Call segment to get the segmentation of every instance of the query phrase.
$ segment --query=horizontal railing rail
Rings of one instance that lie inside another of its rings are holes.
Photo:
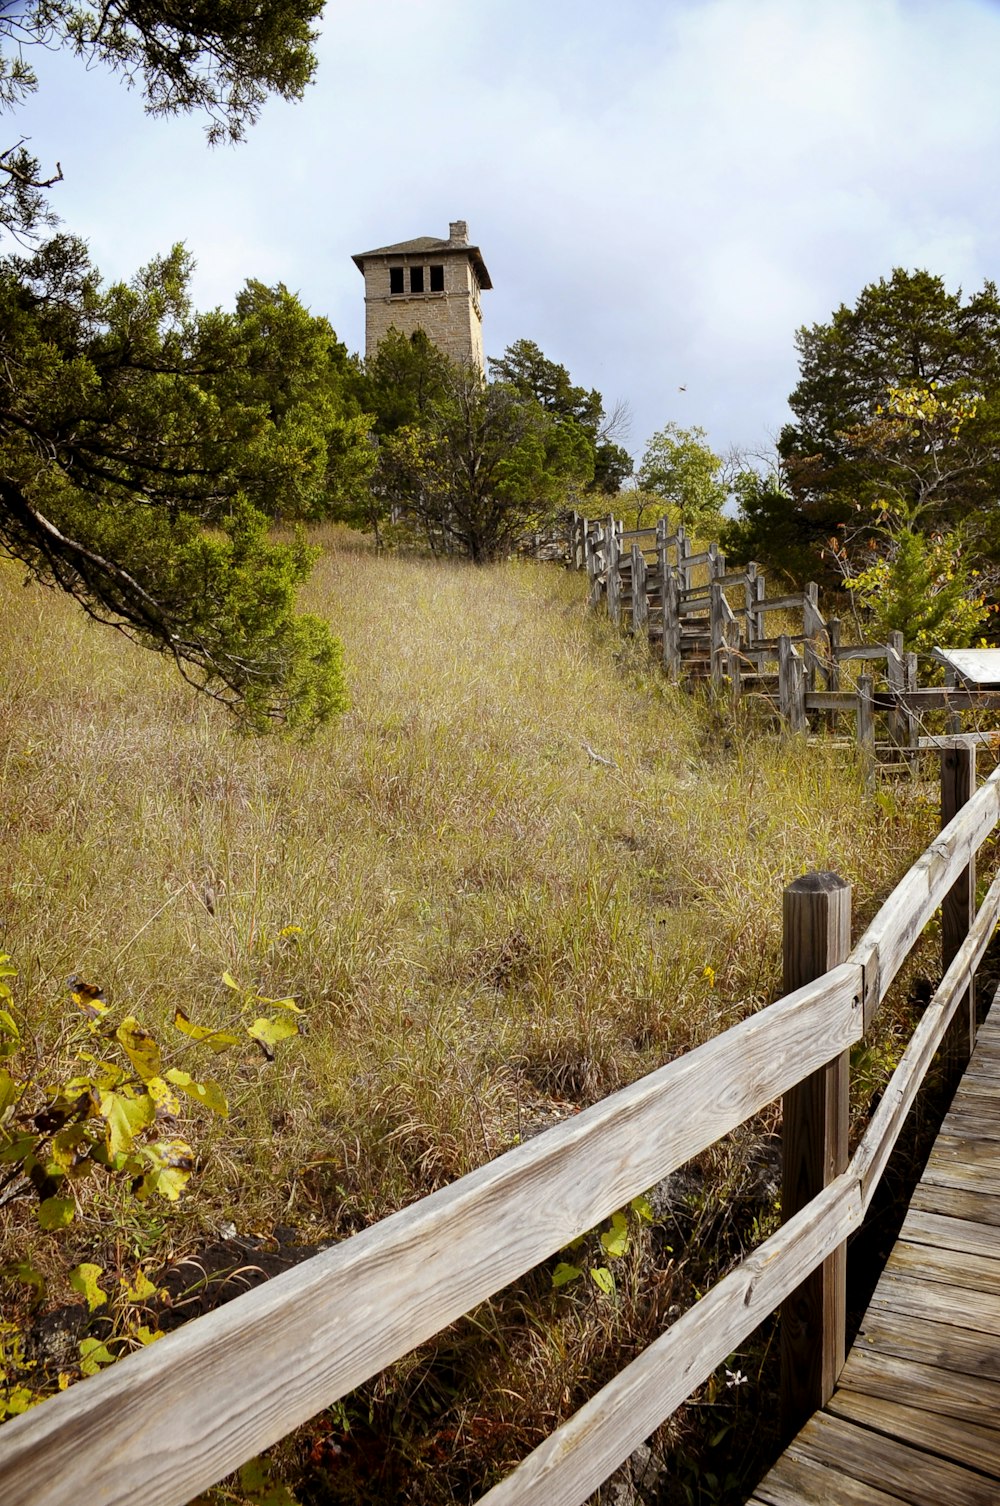
[[[448,1186],[52,1398],[0,1428],[0,1500],[7,1506],[64,1506],[67,1501],[177,1506],[183,1503],[505,1287],[849,1049],[867,1031],[885,994],[928,920],[952,893],[1000,817],[1000,769],[957,812],[896,887],[845,961],[696,1049]],[[485,1498],[493,1506],[536,1501],[577,1506],[860,1222],[923,1073],[977,967],[1000,911],[998,880],[927,1009],[847,1172],[842,1174],[677,1322]]]

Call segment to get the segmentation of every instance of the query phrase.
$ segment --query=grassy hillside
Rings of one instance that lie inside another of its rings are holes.
[[[249,1042],[212,1062],[231,1105],[228,1120],[182,1120],[203,1161],[184,1199],[138,1215],[129,1200],[86,1183],[77,1220],[59,1235],[41,1235],[28,1201],[9,1201],[0,1213],[0,1263],[30,1256],[49,1279],[48,1305],[68,1295],[61,1272],[75,1260],[151,1272],[215,1239],[223,1226],[268,1238],[279,1224],[310,1245],[362,1227],[701,1041],[772,998],[780,981],[780,888],[807,868],[834,868],[855,884],[855,917],[862,920],[925,843],[934,813],[906,787],[869,792],[847,754],[788,743],[666,685],[642,652],[585,612],[582,580],[551,566],[512,563],[492,570],[377,557],[346,534],[326,533],[308,605],[329,615],[346,644],[352,711],[309,743],[238,740],[220,711],[185,688],[170,667],[84,619],[64,600],[0,569],[4,861],[0,944],[12,956],[41,1069],[74,1048],[66,976],[76,973],[103,986],[116,1015],[134,1013],[186,1065],[192,1049],[171,1027],[176,1005],[213,1029],[232,1024],[239,1000],[222,975],[268,998],[292,996],[303,1010],[301,1036],[279,1043],[273,1063]],[[289,1444],[282,1455],[303,1500],[444,1502],[469,1498],[501,1461],[517,1458],[659,1326],[684,1291],[687,1236],[709,1249],[699,1271],[747,1237],[766,1200],[761,1178],[739,1224],[743,1163],[759,1164],[767,1123],[699,1166],[669,1204],[669,1223],[638,1242],[613,1298],[577,1287],[553,1294],[547,1269],[367,1390],[365,1398],[323,1423],[311,1446]],[[334,1425],[340,1454],[315,1452]]]

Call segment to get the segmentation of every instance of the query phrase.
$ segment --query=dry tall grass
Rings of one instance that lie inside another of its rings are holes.
[[[308,605],[328,614],[345,641],[353,709],[307,744],[237,739],[220,711],[183,687],[170,667],[84,620],[69,603],[2,568],[3,945],[22,972],[18,987],[45,1051],[58,1040],[67,1014],[65,976],[75,971],[104,985],[111,1001],[169,1039],[177,1002],[200,1022],[223,1026],[234,1007],[222,973],[272,996],[293,994],[305,1011],[303,1032],[268,1063],[251,1049],[212,1064],[232,1102],[229,1121],[190,1127],[205,1163],[186,1200],[158,1216],[156,1246],[122,1209],[90,1203],[71,1234],[79,1260],[131,1245],[153,1264],[203,1241],[230,1219],[244,1234],[290,1223],[309,1241],[339,1236],[378,1218],[711,1035],[772,997],[779,983],[781,886],[808,868],[835,868],[855,884],[855,914],[869,912],[925,843],[933,816],[921,799],[866,787],[847,756],[733,726],[722,712],[667,685],[641,651],[585,612],[582,581],[551,566],[512,563],[495,569],[378,557],[347,535],[327,529]],[[406,1484],[324,1486],[326,1499],[452,1501],[592,1385],[606,1333],[628,1342],[657,1319],[655,1260],[611,1310],[570,1295],[555,1309],[544,1280],[495,1304],[493,1342],[519,1372],[518,1401],[500,1397],[511,1369],[495,1360],[480,1433],[462,1433],[465,1381],[437,1388],[424,1355],[377,1391],[382,1403],[407,1396]],[[452,1371],[479,1372],[483,1319],[449,1350]],[[40,1244],[27,1214],[11,1204],[3,1243],[9,1255]],[[452,1434],[454,1466],[412,1440]]]

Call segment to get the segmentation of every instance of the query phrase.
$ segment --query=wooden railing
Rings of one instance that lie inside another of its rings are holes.
[[[694,553],[682,526],[672,531],[666,518],[646,528],[628,531],[613,517],[595,521],[573,512],[562,556],[574,568],[588,572],[590,607],[604,601],[612,621],[649,640],[670,678],[706,679],[718,689],[727,683],[734,701],[747,694],[765,699],[792,732],[805,732],[821,712],[830,727],[841,717],[849,718],[858,744],[874,752],[877,738],[876,717],[884,717],[886,746],[914,750],[920,747],[924,712],[949,711],[948,734],[960,732],[959,714],[972,709],[1000,709],[1000,691],[963,691],[952,679],[942,688],[917,686],[917,655],[905,651],[902,633],[890,633],[885,644],[843,644],[841,620],[823,616],[817,583],[809,582],[802,592],[768,597],[764,572],[755,562],[733,572],[716,543]],[[842,685],[841,665],[854,661],[867,665],[849,689]],[[801,616],[801,631],[788,631],[787,617]],[[784,618],[784,632],[774,632],[775,618]]]
[[[970,919],[976,854],[1000,817],[1000,769],[974,794],[974,752],[958,746],[943,755],[945,828],[904,877],[848,956],[849,889],[829,874],[798,881],[785,891],[785,996],[702,1046],[448,1186],[61,1393],[0,1428],[0,1500],[7,1506],[180,1505],[511,1283],[784,1094],[784,1224],[483,1498],[491,1506],[578,1506],[779,1304],[784,1304],[788,1422],[826,1398],[843,1355],[843,1244],[861,1222],[928,1065],[948,1036],[959,1055],[969,1053],[974,1013],[972,980],[1000,914],[1000,879],[994,882],[975,920]],[[846,1161],[847,1062],[921,931],[940,906],[948,967],[849,1165]]]

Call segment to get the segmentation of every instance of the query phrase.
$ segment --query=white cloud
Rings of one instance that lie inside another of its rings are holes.
[[[43,162],[61,158],[68,179],[54,197],[69,226],[90,238],[98,265],[118,276],[182,238],[198,260],[196,295],[202,303],[229,302],[246,275],[287,282],[330,319],[352,349],[363,346],[362,282],[349,257],[354,250],[419,234],[445,234],[449,219],[467,218],[496,284],[484,302],[487,349],[495,353],[523,334],[568,366],[574,379],[633,404],[635,449],[669,418],[705,424],[715,445],[755,444],[780,426],[795,374],[794,329],[827,316],[894,265],[925,266],[970,291],[997,270],[1000,242],[996,181],[1000,136],[993,61],[1000,49],[1000,9],[979,0],[726,0],[621,0],[615,9],[594,0],[477,0],[333,0],[324,17],[318,80],[298,106],[272,101],[243,148],[208,152],[194,120],[148,121],[134,96],[65,57],[44,58],[44,92],[28,126]]]

